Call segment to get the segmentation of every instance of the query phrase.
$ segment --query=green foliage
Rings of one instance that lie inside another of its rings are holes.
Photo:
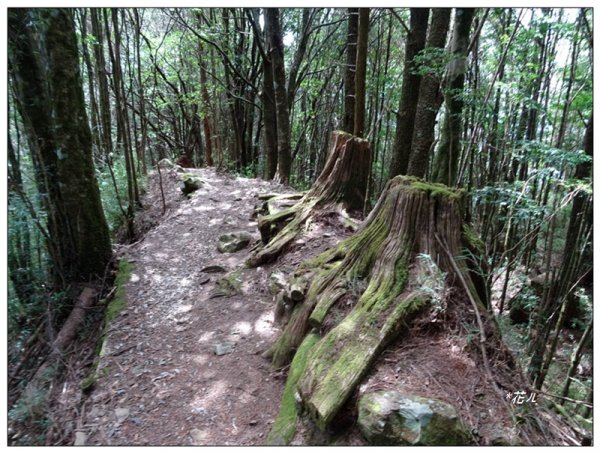
[[[430,255],[421,253],[416,256],[417,262],[420,266],[420,271],[416,275],[416,283],[420,291],[424,292],[430,300],[435,313],[443,312],[446,308],[445,303],[445,285],[446,273],[441,271],[437,265],[432,259]]]
[[[124,155],[113,156],[111,165],[114,176],[114,181],[108,164],[104,162],[96,165],[96,176],[101,196],[102,205],[110,232],[113,234],[120,228],[124,220],[123,210],[127,210],[128,203],[127,190],[127,173]],[[138,187],[142,193],[146,185],[146,179],[138,173]]]
[[[416,70],[413,72],[422,76],[428,75],[432,75],[441,80],[446,69],[448,63],[452,57],[445,49],[439,48],[425,48],[415,56],[414,60],[416,64]]]

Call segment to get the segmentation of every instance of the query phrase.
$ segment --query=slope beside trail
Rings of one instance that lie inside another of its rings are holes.
[[[98,369],[98,382],[84,405],[77,433],[77,444],[94,445],[252,445],[263,444],[277,413],[284,382],[282,373],[273,370],[261,354],[276,337],[278,330],[273,321],[273,304],[268,282],[271,271],[267,268],[243,269],[243,264],[252,245],[238,252],[222,254],[216,249],[220,234],[236,231],[248,231],[258,242],[259,236],[252,214],[261,192],[290,193],[289,189],[271,182],[220,174],[210,169],[189,170],[207,183],[187,200],[180,192],[176,172],[163,170],[163,182],[168,210],[162,217],[158,175],[151,175],[145,202],[148,209],[141,218],[154,216],[158,224],[144,235],[142,240],[122,251],[122,258],[132,263],[132,271],[125,285],[126,307],[110,325]],[[237,286],[237,294],[228,296],[217,290],[217,281],[225,276]],[[222,266],[227,272],[206,272],[207,266]]]

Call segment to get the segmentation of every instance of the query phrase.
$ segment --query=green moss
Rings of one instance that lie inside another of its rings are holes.
[[[459,199],[464,195],[464,191],[462,190],[453,189],[443,184],[427,182],[419,180],[415,180],[411,182],[410,187],[413,189],[425,192],[434,198],[441,197],[452,199]]]
[[[311,333],[304,340],[297,351],[291,364],[289,373],[284,390],[280,406],[279,413],[266,440],[267,445],[288,445],[294,436],[296,431],[296,425],[298,417],[298,410],[295,396],[297,383],[305,368],[307,363],[308,353],[319,340],[319,335]]]
[[[222,293],[226,296],[229,297],[239,293],[241,288],[242,282],[240,278],[242,271],[242,269],[235,271],[230,273],[220,279],[216,283],[217,291]]]
[[[86,392],[92,390],[95,386],[97,382],[98,378],[95,371],[97,364],[95,364],[93,368],[94,368],[94,371],[80,382],[80,387],[83,392]]]
[[[133,264],[126,260],[124,259],[119,261],[119,266],[115,282],[115,295],[113,299],[106,308],[105,317],[105,326],[111,323],[126,306],[126,298],[124,285],[129,279],[134,268]]]
[[[470,225],[464,223],[463,228],[463,233],[464,237],[468,244],[477,250],[482,255],[485,251],[485,245],[476,232]]]

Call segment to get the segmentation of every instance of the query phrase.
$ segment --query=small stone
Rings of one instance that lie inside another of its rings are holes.
[[[116,418],[118,423],[122,423],[128,417],[130,412],[129,408],[116,408],[115,411]]]
[[[214,348],[214,351],[217,356],[221,356],[223,355],[232,353],[234,349],[234,343],[219,343],[221,344],[216,344]]]
[[[77,431],[76,433],[75,431],[75,437],[74,446],[84,446],[87,439],[87,435],[86,433],[81,431]]]
[[[130,421],[137,426],[141,426],[142,424],[142,420],[138,417],[134,416],[130,418]]]
[[[194,414],[203,416],[207,416],[208,415],[208,411],[203,407],[194,407],[191,412]]]
[[[257,420],[252,420],[248,422],[248,425],[251,426],[255,426],[259,423],[258,422]]]
[[[223,273],[227,272],[227,269],[222,266],[218,265],[210,265],[201,269],[200,272],[207,273]]]
[[[243,249],[249,245],[253,238],[251,234],[247,232],[243,231],[238,231],[240,232],[235,232],[224,234],[219,237],[218,242],[217,248],[219,252],[224,253],[233,253]]]
[[[204,431],[197,428],[195,428],[190,431],[190,435],[192,439],[192,443],[195,445],[203,445],[206,440],[209,434]]]
[[[136,274],[132,274],[130,278],[130,282],[135,283],[139,281],[140,279],[140,277]]]

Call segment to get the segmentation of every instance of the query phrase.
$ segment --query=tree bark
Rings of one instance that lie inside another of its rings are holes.
[[[11,47],[16,50],[11,55],[11,68],[15,77],[19,111],[26,126],[40,193],[45,195],[44,208],[48,215],[48,228],[50,240],[47,246],[54,265],[52,269],[56,285],[63,286],[69,283],[103,275],[112,253],[108,229],[102,208],[92,157],[92,140],[86,112],[78,59],[78,51],[72,15],[71,11],[63,9],[39,11],[41,22],[45,24],[39,41],[32,34],[30,23],[31,10],[13,9],[9,15],[9,35]],[[37,48],[36,42],[40,43],[47,56],[46,60],[41,59],[42,49]]]
[[[297,386],[303,405],[309,412],[319,428],[325,429],[343,406],[378,356],[391,341],[407,330],[412,319],[430,306],[431,292],[424,291],[416,282],[424,280],[437,281],[443,286],[459,278],[465,286],[456,288],[473,301],[476,312],[486,313],[486,303],[470,276],[467,260],[460,258],[464,246],[473,247],[469,235],[465,233],[461,209],[464,193],[438,184],[429,184],[412,177],[398,176],[389,181],[377,204],[357,233],[319,256],[300,265],[296,275],[306,274],[311,281],[303,302],[295,307],[290,320],[280,337],[265,355],[273,358],[273,365],[278,368],[288,363],[310,328],[322,333],[322,337],[311,350]],[[355,297],[349,313],[340,321],[339,312],[349,299]],[[361,287],[360,294],[352,295],[350,288]]]
[[[359,23],[357,43],[356,69],[355,80],[355,108],[353,132],[356,137],[364,137],[365,131],[365,109],[366,71],[368,44],[369,22],[369,8],[359,8]]]
[[[442,132],[442,136],[432,173],[432,180],[451,186],[455,186],[457,175],[458,160],[462,149],[461,144],[463,129],[463,95],[467,57],[467,49],[469,45],[471,24],[475,13],[475,8],[456,8],[455,21],[450,47],[451,59],[447,66],[443,89],[446,106],[446,112]]]
[[[278,8],[270,8],[266,10],[266,20],[269,24],[270,36],[270,42],[272,46],[272,58],[274,87],[276,104],[277,120],[278,162],[276,179],[280,182],[286,184],[289,182],[291,170],[291,133],[286,84],[283,43],[279,10]]]
[[[358,30],[359,16],[357,8],[348,8],[347,12],[348,16],[348,23],[346,47],[346,65],[344,75],[344,111],[343,130],[349,133],[353,132],[354,128],[355,100],[355,82]]]
[[[277,170],[278,160],[278,146],[277,139],[278,135],[277,128],[277,113],[273,75],[272,52],[272,46],[270,42],[270,22],[265,21],[265,46],[266,58],[263,59],[263,89],[262,98],[264,121],[264,136],[266,164],[266,173],[267,179],[274,179]]]
[[[396,128],[390,172],[390,177],[406,173],[411,153],[415,119],[422,76],[417,71],[418,67],[415,57],[425,46],[429,13],[429,8],[410,8],[410,29],[407,35],[401,97],[399,110],[396,119]]]
[[[433,70],[425,74],[422,79],[419,92],[419,99],[416,113],[411,154],[408,167],[407,174],[419,177],[424,177],[427,171],[430,152],[434,139],[436,119],[442,100],[440,88],[440,76]],[[445,45],[449,26],[451,10],[447,8],[434,8],[425,51],[430,52],[443,52]]]
[[[323,210],[337,210],[341,208],[357,211],[362,209],[365,197],[371,151],[369,142],[338,130],[334,135],[332,148],[326,164],[320,175],[306,195],[295,205],[287,209],[268,215],[259,218],[258,225],[265,247],[254,253],[248,260],[249,266],[256,266],[273,260],[279,256],[301,231],[302,227],[310,217]]]
[[[90,12],[92,28],[92,32],[96,41],[93,48],[97,81],[99,90],[99,107],[101,122],[101,133],[104,152],[108,163],[111,164],[110,154],[113,150],[111,124],[111,110],[105,58],[104,59],[103,36],[97,9],[91,7]]]

